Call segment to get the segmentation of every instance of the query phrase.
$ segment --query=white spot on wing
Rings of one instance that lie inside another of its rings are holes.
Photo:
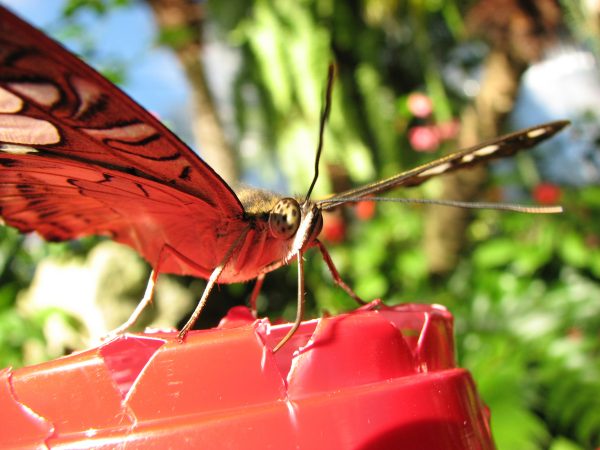
[[[17,112],[21,110],[23,106],[23,101],[19,97],[8,91],[0,87],[0,113],[13,113]]]
[[[451,166],[451,164],[449,163],[444,163],[437,166],[435,166],[429,169],[427,169],[416,176],[422,177],[426,177],[436,175],[443,173],[448,170]]]
[[[7,143],[30,145],[45,145],[60,143],[60,135],[56,127],[50,122],[20,115],[0,115],[0,141]]]
[[[547,133],[547,131],[545,127],[540,127],[542,128],[537,128],[532,130],[527,133],[527,137],[531,139],[536,138]]]
[[[473,152],[473,155],[480,157],[487,156],[492,154],[498,150],[500,146],[497,144],[493,144],[481,148]]]
[[[28,146],[12,144],[0,144],[0,151],[5,153],[14,154],[23,154],[38,153],[38,150],[32,147]]]
[[[114,139],[129,142],[134,142],[142,140],[155,134],[156,130],[152,127],[144,123],[140,123],[138,124],[134,124],[117,127],[102,129],[81,129],[87,134],[97,139]]]
[[[36,83],[16,82],[8,84],[11,88],[24,96],[44,106],[52,106],[59,100],[60,96],[58,89],[54,85],[47,83]]]
[[[475,155],[472,153],[470,153],[465,155],[461,158],[461,162],[466,163],[468,163],[474,160],[475,159]]]

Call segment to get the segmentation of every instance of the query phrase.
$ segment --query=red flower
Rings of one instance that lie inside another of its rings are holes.
[[[321,234],[326,240],[333,243],[337,243],[341,242],[345,239],[346,233],[346,225],[344,220],[342,216],[338,214],[333,213],[329,214],[323,214],[323,226]]]
[[[368,220],[374,216],[375,213],[376,201],[363,201],[356,203],[355,207],[356,215],[360,220]]]
[[[533,199],[540,204],[555,204],[559,201],[561,196],[561,192],[559,187],[553,184],[549,183],[541,183],[535,187],[533,193]]]

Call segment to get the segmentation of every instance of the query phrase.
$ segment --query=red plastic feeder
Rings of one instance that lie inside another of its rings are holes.
[[[184,344],[178,342],[176,333],[150,333],[123,336],[95,348],[32,367],[0,371],[0,448],[95,448],[318,449],[494,449],[487,411],[480,400],[469,372],[455,367],[451,314],[441,306],[405,305],[391,308],[375,303],[353,313],[304,322],[292,340],[274,355],[271,349],[283,337],[290,325],[271,326],[266,319],[254,320],[245,308],[234,308],[217,329],[190,332]]]

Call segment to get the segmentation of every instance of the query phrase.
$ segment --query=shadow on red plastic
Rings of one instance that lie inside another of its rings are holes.
[[[271,350],[286,332],[290,324],[271,326],[266,319],[255,320],[246,308],[234,308],[216,329],[190,332],[185,343],[178,342],[176,333],[162,332],[123,336],[93,349],[36,366],[0,373],[0,447],[29,448],[47,445],[68,448],[245,448],[437,449],[493,449],[487,413],[479,399],[469,372],[455,367],[451,316],[442,306],[404,305],[392,308],[375,303],[349,314],[304,322],[293,339],[274,355]]]

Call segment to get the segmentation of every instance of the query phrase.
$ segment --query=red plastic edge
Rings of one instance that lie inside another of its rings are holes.
[[[190,332],[184,344],[178,341],[175,333],[147,333],[140,335],[126,335],[95,348],[36,366],[0,373],[0,447],[27,448],[58,446],[69,448],[111,448],[118,444],[133,448],[193,447],[198,448],[394,448],[401,443],[402,448],[493,449],[487,412],[478,397],[473,381],[467,371],[455,367],[451,315],[442,306],[406,305],[391,308],[376,302],[352,313],[304,322],[292,340],[274,355],[271,349],[289,329],[290,324],[271,326],[267,320],[255,320],[247,310],[235,308],[217,329]]]

